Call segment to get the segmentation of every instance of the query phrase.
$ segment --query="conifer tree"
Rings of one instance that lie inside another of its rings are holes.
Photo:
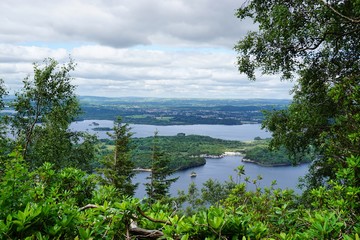
[[[169,158],[167,158],[165,153],[160,149],[159,144],[158,131],[155,131],[153,139],[153,143],[151,161],[151,172],[149,177],[147,178],[150,182],[145,184],[146,188],[146,192],[151,202],[158,200],[161,200],[169,196],[169,189],[172,183],[173,183],[179,178],[169,178],[169,176],[173,174],[174,170],[169,169]]]
[[[105,157],[101,162],[104,167],[98,170],[103,174],[103,183],[114,186],[118,191],[119,196],[124,195],[133,196],[135,192],[137,185],[132,183],[132,179],[135,174],[133,170],[134,166],[133,162],[131,160],[131,153],[132,149],[131,138],[133,134],[128,124],[123,124],[120,116],[114,123],[114,128],[113,126],[114,134],[107,133],[114,141],[114,148],[113,153]]]

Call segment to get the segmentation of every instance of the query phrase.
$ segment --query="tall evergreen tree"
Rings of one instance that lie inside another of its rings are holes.
[[[152,153],[151,160],[151,172],[148,178],[149,182],[145,184],[146,188],[146,192],[151,202],[169,197],[169,189],[172,183],[173,183],[179,178],[169,178],[169,176],[173,174],[174,170],[169,169],[169,158],[167,158],[165,153],[160,149],[159,144],[158,131],[155,131],[153,139]]]
[[[103,184],[113,185],[118,191],[119,196],[124,195],[133,196],[138,185],[132,183],[132,179],[135,175],[134,169],[134,165],[131,159],[131,153],[133,146],[131,143],[131,138],[133,134],[128,124],[123,124],[121,118],[118,118],[114,123],[114,128],[113,126],[114,134],[107,133],[114,141],[114,149],[112,153],[104,158],[101,162],[104,166],[98,171],[103,174]]]

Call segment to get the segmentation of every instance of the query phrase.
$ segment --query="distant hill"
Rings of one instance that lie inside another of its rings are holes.
[[[99,119],[114,120],[117,116],[121,116],[124,122],[138,124],[167,125],[209,124],[239,125],[246,123],[261,123],[263,117],[262,110],[283,109],[289,105],[290,100],[284,99],[199,99],[155,98],[128,97],[120,98],[95,97],[91,96],[80,96],[79,100],[84,113],[79,120],[84,119]]]

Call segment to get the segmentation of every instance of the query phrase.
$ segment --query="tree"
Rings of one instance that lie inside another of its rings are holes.
[[[103,183],[114,186],[118,190],[119,196],[124,195],[133,196],[135,192],[137,185],[132,183],[132,179],[135,175],[134,169],[134,165],[131,159],[131,153],[133,146],[131,143],[131,138],[133,134],[128,124],[123,124],[121,118],[118,118],[114,123],[114,133],[109,135],[114,141],[114,148],[113,153],[105,157],[101,162],[103,164],[103,168],[99,169],[99,172],[103,174]]]
[[[175,172],[169,168],[169,158],[167,158],[165,154],[159,147],[158,131],[155,131],[153,139],[152,153],[151,160],[151,172],[149,178],[150,182],[145,184],[146,188],[146,192],[151,202],[164,199],[169,196],[169,189],[172,183],[173,183],[179,178],[167,178]]]
[[[33,79],[29,76],[23,80],[24,85],[21,91],[16,93],[16,97],[13,103],[16,114],[11,119],[12,132],[15,137],[17,142],[23,148],[23,158],[29,163],[31,168],[42,165],[45,162],[52,162],[58,169],[64,167],[73,166],[88,170],[90,162],[94,154],[94,147],[88,149],[79,156],[78,150],[80,145],[88,145],[93,141],[93,137],[81,133],[69,131],[70,124],[80,113],[80,107],[75,92],[75,86],[71,84],[71,80],[70,71],[74,70],[75,64],[72,60],[67,64],[59,66],[58,62],[50,58],[44,60],[43,65],[34,64],[34,74]]]
[[[298,161],[306,152],[310,152],[315,149],[317,153],[317,159],[312,166],[311,173],[308,177],[308,186],[312,187],[323,184],[326,179],[334,179],[336,170],[347,166],[346,158],[352,155],[359,155],[360,135],[360,86],[360,5],[359,1],[313,0],[270,1],[252,0],[247,2],[236,12],[239,19],[252,18],[258,27],[257,31],[249,32],[235,47],[238,53],[238,61],[239,71],[246,74],[250,79],[255,80],[255,71],[259,70],[264,74],[281,74],[282,79],[287,80],[297,79],[296,85],[293,90],[293,101],[287,110],[267,112],[263,126],[272,132],[273,136],[271,143],[272,149],[284,145],[294,161]]]
[[[4,158],[5,148],[7,144],[7,138],[6,133],[7,129],[5,119],[1,113],[0,114],[0,163],[3,156]],[[4,98],[7,94],[7,92],[5,88],[4,83],[2,79],[0,79],[0,111],[4,109],[5,105],[4,100]],[[1,166],[0,168],[0,174],[1,172]],[[2,163],[1,165],[3,165]]]

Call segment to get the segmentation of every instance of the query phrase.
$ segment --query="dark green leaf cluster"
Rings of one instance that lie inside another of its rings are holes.
[[[246,2],[242,8],[237,11],[237,15],[240,19],[251,18],[258,26],[258,30],[250,33],[235,46],[238,54],[239,71],[247,74],[250,79],[255,79],[255,71],[260,70],[264,74],[281,74],[283,79],[297,79],[296,84],[293,90],[293,101],[288,109],[276,111],[267,112],[262,126],[273,133],[271,147],[276,149],[283,145],[290,154],[295,163],[302,160],[303,156],[310,152],[314,152],[319,156],[312,166],[311,174],[307,178],[309,188],[324,184],[327,179],[334,179],[336,171],[346,166],[346,158],[355,155],[359,155],[360,110],[359,105],[360,93],[359,89],[360,79],[360,6],[358,1],[312,1],[308,0],[274,1],[251,0]]]

